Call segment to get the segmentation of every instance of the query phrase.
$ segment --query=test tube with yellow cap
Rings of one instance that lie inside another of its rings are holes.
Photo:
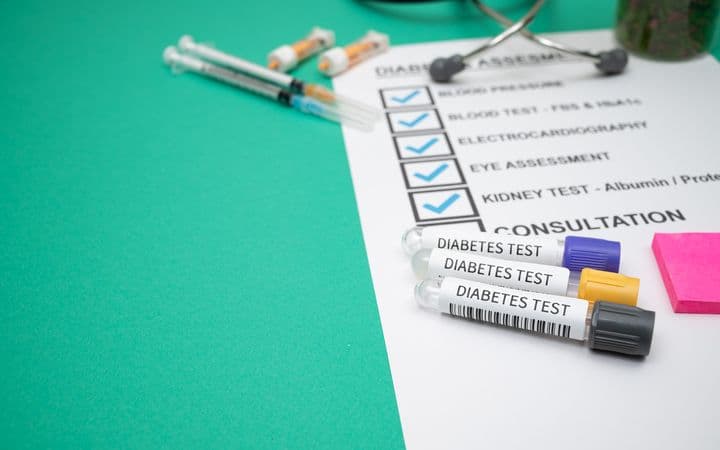
[[[328,76],[334,76],[361,62],[386,50],[389,46],[389,36],[370,29],[362,38],[357,41],[344,47],[335,47],[325,52],[321,55],[318,67],[321,72]]]
[[[494,285],[542,293],[580,298],[590,303],[600,300],[632,306],[636,305],[639,292],[640,279],[616,273],[586,268],[579,272],[564,267],[495,258],[476,254],[435,248],[431,250],[420,250],[412,257],[412,267],[418,278],[456,277]]]
[[[316,54],[325,49],[332,47],[335,43],[335,35],[333,31],[315,26],[308,35],[308,36],[290,45],[284,45],[277,48],[268,54],[268,68],[282,72],[286,72],[296,67],[298,63]]]

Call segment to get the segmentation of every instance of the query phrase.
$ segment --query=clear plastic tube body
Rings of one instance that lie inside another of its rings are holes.
[[[408,230],[403,234],[401,244],[406,254],[411,256],[421,249],[444,248],[481,254],[508,259],[554,265],[561,265],[564,247],[564,240],[552,238],[535,238],[520,236],[495,234],[480,231],[474,232],[456,232],[439,229],[414,227]]]
[[[190,71],[210,77],[272,99],[277,100],[278,96],[282,89],[278,87],[253,78],[198,59],[191,56],[179,53],[175,47],[169,47],[164,50],[163,56],[165,63],[171,66],[177,72]]]
[[[334,33],[330,30],[315,27],[311,31],[308,36],[289,45],[284,45],[277,48],[268,54],[268,68],[284,72],[292,69],[298,65],[298,63],[327,48],[334,45],[335,39]]]
[[[382,117],[380,111],[367,105],[339,96],[329,89],[316,84],[307,84],[287,74],[269,69],[213,48],[207,45],[196,43],[191,36],[186,35],[180,38],[178,46],[183,51],[219,65],[233,69],[268,82],[285,88],[295,93],[300,89],[304,95],[312,97],[321,102],[330,104],[336,108],[339,115],[344,119],[343,123],[347,123],[358,128],[367,129],[372,128],[371,123]]]
[[[321,72],[328,76],[334,76],[339,74],[361,62],[386,50],[389,46],[389,37],[385,34],[370,29],[362,38],[355,42],[344,47],[336,47],[329,50],[322,54],[320,60],[318,67]]]
[[[306,83],[303,90],[304,94],[317,100],[334,106],[349,115],[355,117],[359,120],[369,121],[373,122],[379,120],[382,115],[380,110],[371,106],[338,94],[331,90],[326,88],[323,85]]]
[[[410,229],[403,234],[401,244],[406,254],[411,255],[422,249],[441,248],[479,254],[506,259],[567,267],[569,270],[578,271],[588,268],[611,272],[619,272],[621,248],[620,242],[588,237],[570,236],[563,238],[515,236],[517,235],[488,233],[479,230],[471,232],[460,232],[441,227],[415,228]]]
[[[531,292],[507,288],[451,277],[440,279],[426,279],[415,286],[415,301],[423,308],[461,318],[574,340],[585,341],[588,336],[588,327],[592,309],[587,301],[569,297]]]
[[[352,67],[378,53],[381,51],[381,47],[378,43],[371,41],[365,41],[349,45],[344,49],[349,61],[348,67]]]
[[[315,100],[315,99],[305,96],[293,94],[290,100],[290,106],[302,112],[319,116],[331,121],[339,122],[358,129],[365,130],[372,128],[372,124],[366,121],[361,118],[359,119],[344,112],[335,107]]]
[[[318,116],[330,121],[339,122],[366,131],[371,125],[366,121],[357,119],[332,106],[318,102],[308,97],[291,93],[279,87],[228,69],[196,58],[192,56],[179,53],[175,47],[167,47],[163,54],[164,61],[176,71],[192,71],[241,88],[289,106],[301,112]],[[282,101],[280,97],[284,97],[287,101]]]
[[[538,293],[501,287],[453,277],[447,277],[442,279],[427,279],[416,285],[414,293],[416,302],[424,309],[478,322],[510,328],[563,339],[587,342],[590,349],[607,351],[634,356],[646,356],[650,353],[656,313],[632,306],[614,304],[602,301],[593,305],[585,300],[556,295]]]
[[[323,48],[319,39],[305,39],[300,41],[296,42],[291,45],[285,45],[276,49],[268,55],[268,69],[286,72],[296,67],[298,63],[318,52]]]
[[[284,73],[271,70],[243,59],[226,53],[211,47],[207,45],[196,43],[190,35],[181,36],[177,46],[183,51],[222,66],[228,67],[252,76],[283,87],[290,88],[294,81],[293,77]]]
[[[454,277],[463,278],[495,285],[560,295],[577,296],[579,275],[574,276],[574,283],[570,283],[571,273],[567,268],[494,258],[473,254],[441,249],[423,249],[415,254],[412,259],[412,267],[417,277],[421,279],[443,277]]]
[[[418,279],[431,278],[456,277],[494,285],[530,291],[581,298],[591,303],[599,300],[631,306],[636,306],[639,293],[639,279],[615,273],[583,268],[582,272],[575,272],[563,267],[538,264],[519,261],[499,259],[471,253],[436,248],[431,250],[425,249],[419,251],[412,257],[412,268]]]

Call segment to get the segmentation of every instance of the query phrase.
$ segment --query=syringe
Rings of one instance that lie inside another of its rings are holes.
[[[380,111],[375,108],[339,95],[321,85],[306,83],[299,79],[281,72],[275,71],[221,51],[207,45],[195,42],[192,36],[184,35],[179,39],[178,46],[182,51],[219,65],[236,70],[269,83],[282,87],[290,92],[303,95],[333,106],[340,112],[358,122],[365,122],[371,125],[381,117]]]
[[[645,356],[649,354],[653,334],[655,313],[637,307],[598,301],[593,305],[584,300],[556,295],[544,294],[502,287],[451,277],[440,279],[428,279],[421,282],[415,287],[415,299],[422,308],[483,323],[497,325],[567,339],[586,341],[591,349],[601,350],[636,356]]]
[[[305,96],[290,92],[279,87],[216,65],[201,60],[188,55],[181,54],[173,45],[164,49],[163,56],[164,62],[177,71],[192,71],[230,84],[271,99],[302,112],[322,117],[328,120],[345,123],[363,129],[367,128],[367,124],[363,122],[358,122],[352,117],[345,116],[335,108]]]

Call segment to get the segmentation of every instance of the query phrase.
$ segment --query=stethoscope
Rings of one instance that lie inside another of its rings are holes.
[[[625,68],[628,61],[628,56],[625,50],[618,48],[605,51],[595,52],[579,50],[532,33],[527,27],[535,18],[546,0],[537,0],[520,20],[514,22],[496,10],[488,6],[482,0],[471,0],[475,7],[503,26],[505,30],[477,48],[465,54],[457,54],[447,57],[436,58],[429,67],[429,72],[433,81],[445,83],[451,81],[452,77],[465,69],[470,59],[495,47],[514,35],[519,34],[540,45],[593,62],[598,70],[604,74],[609,75],[620,74]],[[439,0],[373,0],[390,3],[417,3],[435,1]]]

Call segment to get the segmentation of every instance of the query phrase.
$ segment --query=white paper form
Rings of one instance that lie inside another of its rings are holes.
[[[625,74],[602,78],[590,62],[564,57],[518,37],[489,53],[449,84],[433,84],[422,67],[437,57],[467,52],[480,42],[471,40],[397,46],[334,80],[340,94],[372,102],[385,111],[385,120],[370,134],[344,127],[343,131],[407,448],[562,449],[592,448],[720,449],[720,316],[673,314],[650,248],[653,232],[720,231],[720,66],[711,56],[673,65],[632,58]],[[654,340],[650,356],[643,361],[590,351],[582,345],[470,322],[421,310],[413,300],[414,275],[399,243],[403,231],[417,224],[558,237],[571,233],[622,241],[621,272],[642,279],[638,306],[657,311]],[[610,31],[553,34],[557,40],[582,48],[601,50],[615,47]]]

